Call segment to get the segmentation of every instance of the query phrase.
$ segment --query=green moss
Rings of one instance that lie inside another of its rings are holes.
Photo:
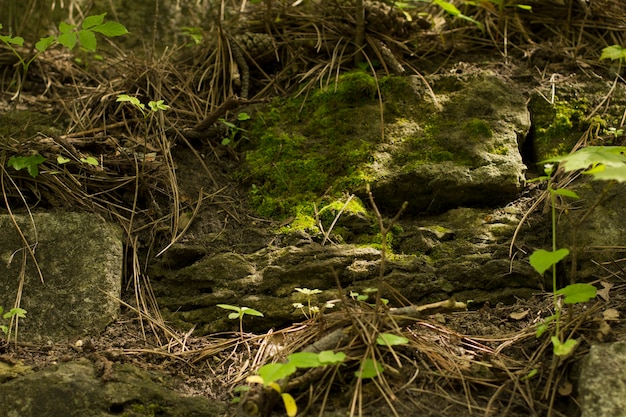
[[[246,154],[247,170],[241,173],[241,178],[247,178],[252,184],[250,196],[252,205],[262,216],[272,217],[294,216],[296,207],[306,202],[313,202],[326,193],[339,197],[342,192],[352,190],[364,185],[368,177],[361,167],[369,158],[375,144],[380,141],[380,121],[371,117],[373,106],[378,106],[376,80],[366,73],[357,71],[340,76],[337,84],[310,92],[306,100],[303,96],[276,101],[265,111],[257,115],[249,129],[251,144]]]
[[[589,123],[584,116],[589,109],[589,103],[585,99],[565,101],[557,99],[552,105],[541,97],[534,97],[529,104],[534,135],[535,159],[539,161],[552,157],[564,154],[570,151],[582,134],[589,127]]]
[[[477,118],[473,118],[465,122],[462,128],[464,132],[467,136],[467,139],[473,142],[478,142],[484,139],[488,139],[492,137],[493,133],[490,127],[486,122],[482,120]]]
[[[157,415],[161,415],[164,410],[159,405],[155,404],[146,405],[140,404],[132,404],[129,411],[123,413],[122,416],[125,417],[153,417]]]

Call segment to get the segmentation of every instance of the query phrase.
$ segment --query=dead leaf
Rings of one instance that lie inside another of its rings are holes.
[[[570,381],[565,381],[560,385],[558,389],[558,393],[562,396],[568,396],[572,393],[573,389],[573,385]]]
[[[611,333],[611,329],[610,325],[604,320],[600,322],[596,336],[599,341],[605,341],[607,336]]]
[[[610,309],[606,309],[603,313],[603,319],[609,321],[615,321],[619,320],[619,318],[620,314],[618,310],[614,308],[608,308]]]
[[[518,321],[523,319],[527,316],[529,315],[530,309],[519,312],[515,312],[510,314],[509,317],[514,320]]]
[[[597,291],[597,295],[598,295],[603,299],[608,302],[610,298],[609,293],[610,289],[614,286],[612,285],[614,284],[603,281],[601,281],[601,284],[603,288]]]

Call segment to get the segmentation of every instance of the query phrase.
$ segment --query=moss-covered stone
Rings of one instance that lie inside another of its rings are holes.
[[[557,99],[552,104],[541,96],[535,95],[530,99],[529,106],[531,114],[531,120],[533,128],[532,143],[533,152],[532,159],[537,162],[570,152],[576,143],[589,126],[589,122],[586,118],[586,114],[589,110],[589,102],[584,99],[573,99],[569,100]]]

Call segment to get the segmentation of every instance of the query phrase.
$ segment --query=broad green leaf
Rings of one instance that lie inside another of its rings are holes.
[[[620,167],[626,164],[626,147],[622,146],[590,146],[582,149],[570,154],[549,159],[543,162],[562,162],[563,168],[567,171],[584,170],[590,167],[596,166],[598,164],[602,164],[608,167]]]
[[[248,113],[242,112],[240,113],[239,113],[237,118],[239,121],[243,121],[248,120],[251,118]]]
[[[25,318],[27,313],[27,311],[21,308],[17,307],[13,308],[3,315],[3,318],[7,319],[8,318],[12,318],[10,317],[16,316],[20,318]]]
[[[224,304],[217,304],[217,307],[219,307],[223,309],[232,310],[239,312],[241,311],[241,308],[236,306]]]
[[[260,368],[258,372],[259,376],[263,379],[263,382],[266,386],[272,382],[278,381],[283,379],[295,373],[297,368],[291,363],[271,363],[265,365]]]
[[[82,158],[80,160],[81,162],[89,165],[98,166],[99,164],[99,163],[98,159],[92,156],[88,156],[90,157]]]
[[[553,191],[554,193],[555,194],[567,197],[578,199],[580,198],[577,193],[576,193],[573,191],[565,189],[557,189]]]
[[[109,21],[99,25],[91,28],[92,31],[100,33],[108,37],[112,37],[121,36],[129,33],[125,26],[119,23],[111,21]]]
[[[286,414],[287,412],[288,417],[295,417],[297,413],[297,406],[294,398],[288,393],[282,393],[281,395],[285,408]]]
[[[563,302],[566,304],[573,304],[586,302],[595,297],[597,293],[597,288],[591,284],[581,283],[576,284],[572,284],[558,290],[554,293],[561,295],[565,295]]]
[[[8,159],[7,165],[19,171],[25,167],[33,179],[39,174],[38,166],[46,160],[43,156],[37,154],[30,156],[26,157],[20,156],[13,156]]]
[[[288,361],[298,368],[313,368],[323,366],[320,361],[318,354],[311,352],[297,352],[287,356]]]
[[[622,60],[626,58],[626,49],[619,45],[611,45],[613,46],[608,46],[603,49],[599,60],[609,59],[614,60]]]
[[[0,35],[0,40],[10,44],[21,46],[23,46],[24,40],[24,38],[20,37],[12,37],[8,35],[2,35],[1,37]]]
[[[608,167],[604,165],[599,165],[593,169],[583,172],[583,174],[587,174],[592,176],[594,180],[602,180],[609,181],[626,182],[626,164],[622,164],[621,166],[612,166]]]
[[[81,25],[82,29],[89,29],[95,26],[102,24],[107,13],[102,13],[104,14],[90,16],[86,17],[83,21]]]
[[[361,365],[361,369],[355,372],[355,376],[362,379],[367,379],[375,377],[383,372],[384,370],[383,366],[378,362],[370,358],[366,358]]]
[[[447,1],[443,0],[434,0],[433,3],[437,5],[452,16],[458,16],[462,14],[460,10],[453,4]]]
[[[382,333],[377,337],[376,341],[378,345],[387,346],[403,345],[408,343],[410,341],[406,337],[400,336],[390,333]]]
[[[241,309],[242,313],[254,316],[263,317],[263,313],[260,312],[254,309],[247,307],[241,307]]]
[[[565,356],[572,352],[578,342],[574,339],[569,339],[563,343],[561,343],[557,336],[552,336],[551,338],[553,345],[553,351],[556,356]]]
[[[232,320],[240,318],[243,314],[242,312],[232,312],[234,313],[229,313],[227,317]]]
[[[35,45],[36,50],[40,52],[44,52],[46,50],[56,41],[56,37],[52,36],[47,36],[49,37],[44,37],[39,40]]]
[[[70,159],[62,156],[57,156],[57,163],[62,164],[64,164],[70,162]]]
[[[529,260],[531,265],[539,274],[543,274],[546,270],[555,265],[569,254],[569,250],[564,248],[558,250],[554,252],[548,251],[541,249],[535,251],[530,255]]]
[[[81,45],[85,49],[90,52],[95,52],[97,48],[97,42],[96,37],[94,32],[90,30],[80,30],[78,33],[78,39]]]
[[[74,30],[75,26],[76,25],[72,25],[65,22],[60,22],[58,27],[61,33],[62,34],[66,34],[70,33]]]
[[[74,48],[77,42],[77,36],[75,32],[70,32],[68,33],[63,33],[57,38],[57,42],[71,50]]]
[[[319,353],[319,361],[323,364],[338,364],[344,361],[347,355],[343,352],[339,352],[335,353],[336,352],[330,351],[323,351]]]
[[[0,329],[3,333],[7,334],[5,333],[8,333],[8,327],[4,325],[0,325]]]

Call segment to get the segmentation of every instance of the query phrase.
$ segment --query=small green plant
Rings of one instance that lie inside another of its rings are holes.
[[[618,61],[621,65],[626,59],[626,48],[619,45],[614,45],[610,46],[604,47],[601,53],[600,60],[609,59],[613,61]]]
[[[557,197],[580,198],[574,191],[563,188],[554,188],[553,175],[555,171],[554,163],[560,163],[562,168],[565,172],[580,171],[585,175],[590,175],[592,179],[609,181],[609,185],[605,189],[597,203],[593,205],[581,220],[585,219],[608,191],[612,184],[619,182],[626,182],[626,147],[610,146],[589,146],[568,155],[552,158],[546,161],[545,171],[546,175],[537,179],[547,181],[547,189],[549,193],[552,224],[552,251],[547,251],[542,249],[534,251],[529,258],[530,264],[538,273],[543,275],[550,268],[552,273],[553,299],[555,314],[545,319],[543,324],[537,328],[537,337],[541,336],[548,328],[548,323],[555,322],[555,331],[551,338],[554,354],[558,356],[569,355],[578,342],[574,339],[564,340],[560,332],[561,316],[561,296],[564,304],[574,304],[586,302],[596,296],[597,290],[593,285],[582,283],[573,283],[557,290],[557,276],[556,265],[570,254],[570,250],[566,248],[557,248],[556,234],[557,212]],[[572,276],[576,268],[572,268]]]
[[[46,158],[39,154],[35,154],[30,156],[11,156],[7,162],[7,166],[11,167],[18,171],[22,169],[26,168],[29,174],[34,178],[38,176],[39,172],[39,166],[46,161]]]
[[[182,27],[181,30],[182,34],[189,37],[191,40],[191,42],[188,42],[185,46],[189,47],[198,45],[202,43],[203,39],[202,29],[198,27]]]
[[[295,288],[296,291],[307,296],[307,303],[306,310],[304,304],[300,303],[293,303],[294,308],[299,309],[307,319],[315,317],[320,314],[321,310],[318,306],[313,306],[311,302],[312,300],[312,296],[322,293],[322,291],[318,289],[299,288]],[[324,304],[324,308],[333,308],[334,306],[333,302],[328,302]]]
[[[324,351],[319,353],[307,352],[299,352],[288,355],[286,363],[272,363],[264,365],[258,370],[258,374],[247,378],[247,383],[259,383],[274,390],[281,395],[288,417],[294,417],[297,413],[297,405],[294,398],[288,392],[283,392],[287,380],[291,376],[299,369],[321,368],[331,365],[340,365],[346,358],[346,354],[342,352]],[[250,415],[259,413],[248,413]]]
[[[147,119],[153,114],[159,111],[165,111],[171,107],[168,105],[164,104],[164,100],[152,101],[148,101],[148,109],[146,109],[146,105],[137,98],[126,94],[121,94],[117,96],[116,102],[128,102],[140,111],[145,119]]]
[[[241,128],[235,124],[230,122],[223,118],[217,120],[224,125],[229,128],[229,136],[223,139],[221,143],[224,145],[234,144],[235,139],[237,135],[241,132],[247,132],[247,130]],[[250,116],[244,112],[238,113],[237,120],[242,121],[249,120]]]
[[[30,65],[45,51],[58,44],[66,47],[71,51],[79,42],[83,49],[89,52],[95,53],[97,46],[96,32],[108,37],[114,37],[123,35],[129,32],[122,24],[112,21],[103,22],[107,13],[85,17],[79,29],[76,25],[61,22],[58,26],[60,34],[40,38],[35,47],[36,53],[30,58],[23,56],[16,48],[24,45],[24,38],[19,36],[0,35],[0,41],[4,43],[18,59],[22,67],[23,77],[18,86],[18,90],[12,99],[18,98],[20,94],[24,79],[26,78]],[[0,30],[3,26],[0,23]]]
[[[367,301],[372,295],[376,295],[379,289],[375,288],[367,288],[363,290],[364,295],[354,291],[350,291],[349,295],[353,300],[361,302],[367,302]],[[382,298],[381,299],[382,304],[387,305],[389,301],[388,299]]]
[[[11,309],[7,312],[3,314],[4,310],[0,305],[0,314],[4,320],[10,320],[14,318],[26,318],[27,311],[21,308],[17,307]],[[0,329],[4,334],[8,334],[9,330],[9,327],[5,325],[0,325]]]
[[[263,317],[262,313],[254,309],[247,307],[241,307],[225,304],[217,304],[218,307],[228,310],[234,311],[228,315],[228,319],[239,319],[239,324],[240,334],[243,339],[243,316],[247,314],[252,316]]]

